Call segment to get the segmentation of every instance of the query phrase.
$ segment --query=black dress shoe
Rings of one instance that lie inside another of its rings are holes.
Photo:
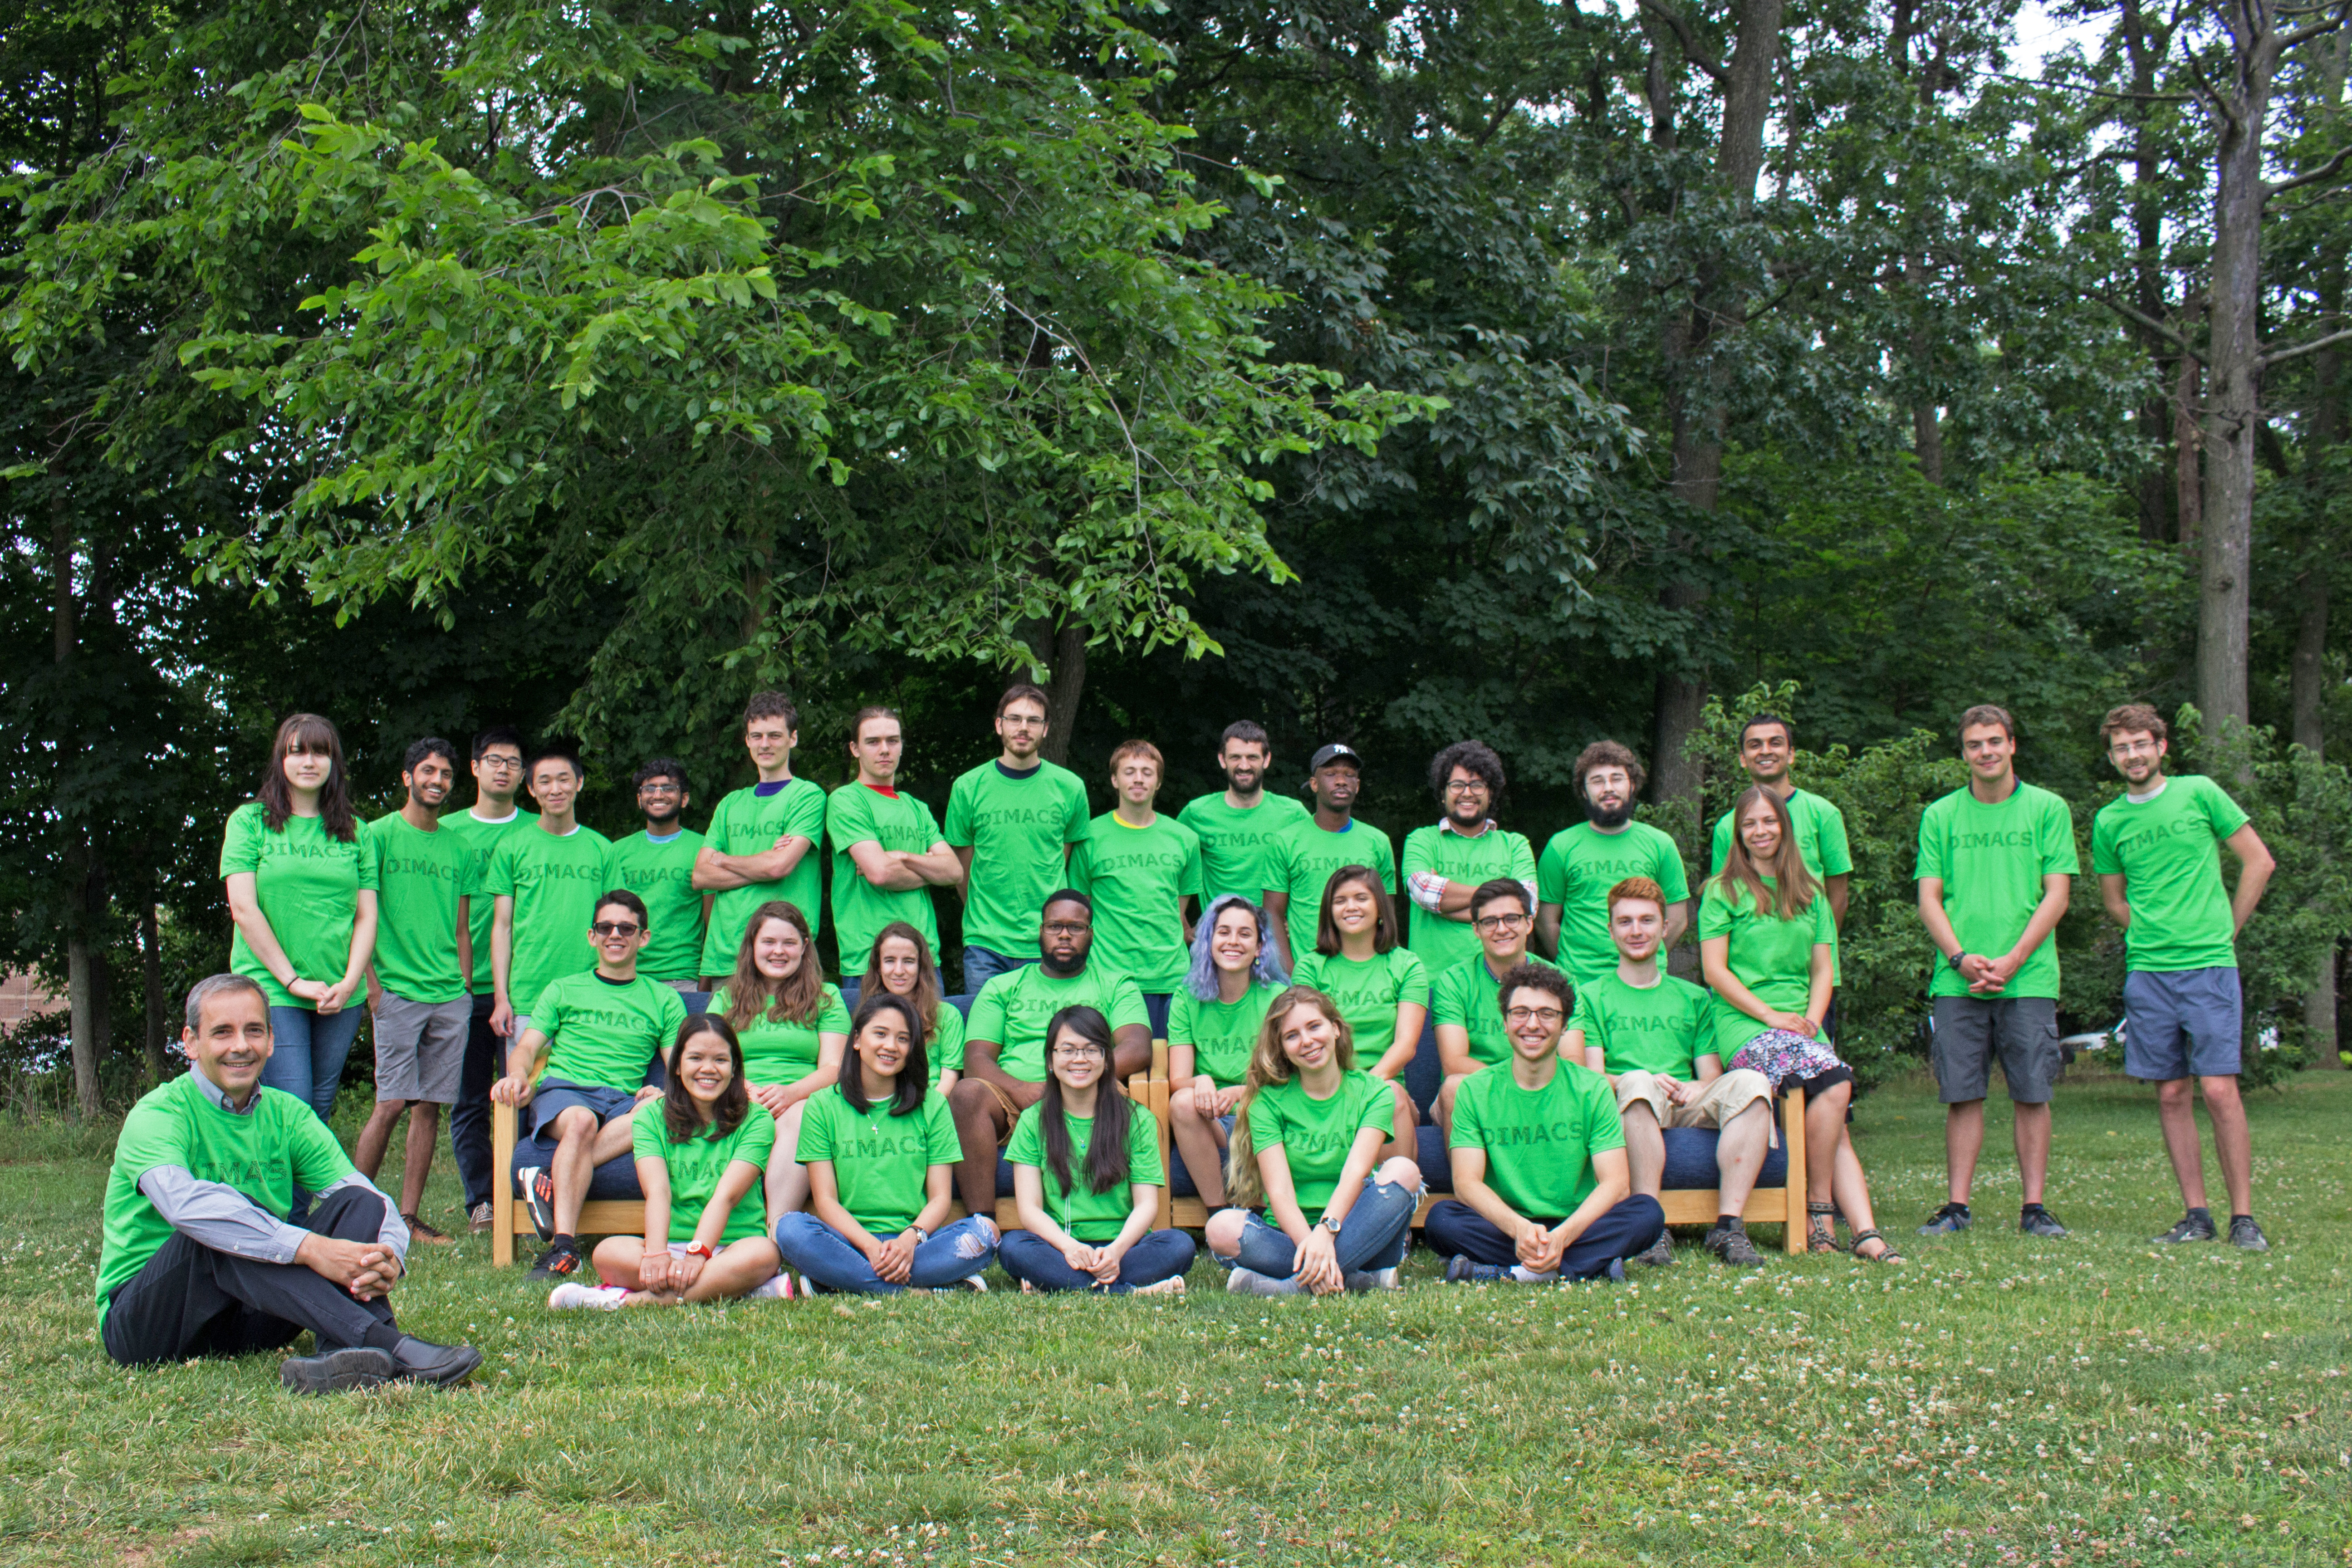
[[[483,1358],[478,1351],[469,1345],[443,1346],[411,1336],[403,1336],[388,1359],[394,1363],[394,1374],[401,1381],[454,1386],[462,1384],[480,1366]]]
[[[393,1354],[382,1349],[366,1346],[352,1346],[324,1352],[306,1357],[289,1358],[280,1366],[281,1384],[293,1393],[313,1394],[374,1387],[393,1380],[396,1370]]]

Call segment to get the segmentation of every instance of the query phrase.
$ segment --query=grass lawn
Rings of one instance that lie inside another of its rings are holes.
[[[0,1128],[0,1384],[12,1393],[1,1426],[0,1560],[36,1563],[1546,1563],[1818,1562],[1963,1564],[2341,1563],[2352,1559],[2352,1354],[2345,1325],[2351,1074],[2315,1074],[2252,1101],[2268,1256],[2147,1245],[2179,1212],[2147,1088],[2079,1069],[2060,1092],[2052,1205],[2076,1234],[2055,1243],[2020,1237],[2004,1105],[1997,1098],[1975,1232],[1937,1245],[1907,1235],[1941,1197],[1940,1110],[1921,1080],[1869,1098],[1856,1125],[1884,1217],[1915,1260],[1897,1271],[1833,1257],[1736,1275],[1685,1247],[1674,1268],[1622,1287],[1446,1288],[1417,1254],[1409,1292],[1321,1303],[1230,1298],[1204,1261],[1187,1300],[903,1299],[553,1316],[518,1269],[491,1270],[486,1238],[425,1258],[399,1297],[404,1326],[482,1347],[488,1364],[465,1392],[394,1391],[304,1402],[280,1393],[270,1358],[124,1373],[97,1349],[89,1302],[108,1137]],[[454,1209],[455,1189],[437,1173],[428,1208]]]

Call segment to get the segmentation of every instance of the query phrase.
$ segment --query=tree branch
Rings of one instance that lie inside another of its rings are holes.
[[[2094,295],[2095,300],[2118,314],[2164,337],[2186,353],[2195,353],[2194,345],[2178,330],[2129,306],[2105,296]]]
[[[1686,59],[1696,66],[1720,86],[1727,82],[1727,72],[1724,67],[1711,57],[1697,39],[1687,19],[1679,11],[1654,0],[1641,0],[1641,8],[1665,23],[1674,32]]]
[[[2316,339],[2265,354],[2257,361],[2259,368],[2266,370],[2274,365],[2352,340],[2352,328],[2347,328]]]
[[[2298,187],[2326,179],[2340,169],[2352,155],[2352,145],[2347,145],[2317,167],[2283,181],[2264,184],[2264,197],[2274,196]]]

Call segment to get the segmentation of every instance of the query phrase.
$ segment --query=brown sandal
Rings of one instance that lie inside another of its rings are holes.
[[[1855,1233],[1853,1238],[1852,1248],[1855,1256],[1869,1261],[1902,1266],[1908,1261],[1878,1229],[1874,1227]],[[1882,1251],[1874,1256],[1861,1251],[1864,1244],[1875,1240],[1882,1247]]]
[[[1807,1206],[1809,1219],[1807,1251],[1815,1255],[1838,1253],[1848,1249],[1836,1240],[1834,1226],[1835,1205],[1809,1203]]]

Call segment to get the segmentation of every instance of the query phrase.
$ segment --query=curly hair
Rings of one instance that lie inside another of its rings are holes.
[[[1496,752],[1482,742],[1474,739],[1457,742],[1441,750],[1432,760],[1429,775],[1431,788],[1441,802],[1444,799],[1447,781],[1455,769],[1467,770],[1486,783],[1491,800],[1499,801],[1507,784],[1503,763]]]

